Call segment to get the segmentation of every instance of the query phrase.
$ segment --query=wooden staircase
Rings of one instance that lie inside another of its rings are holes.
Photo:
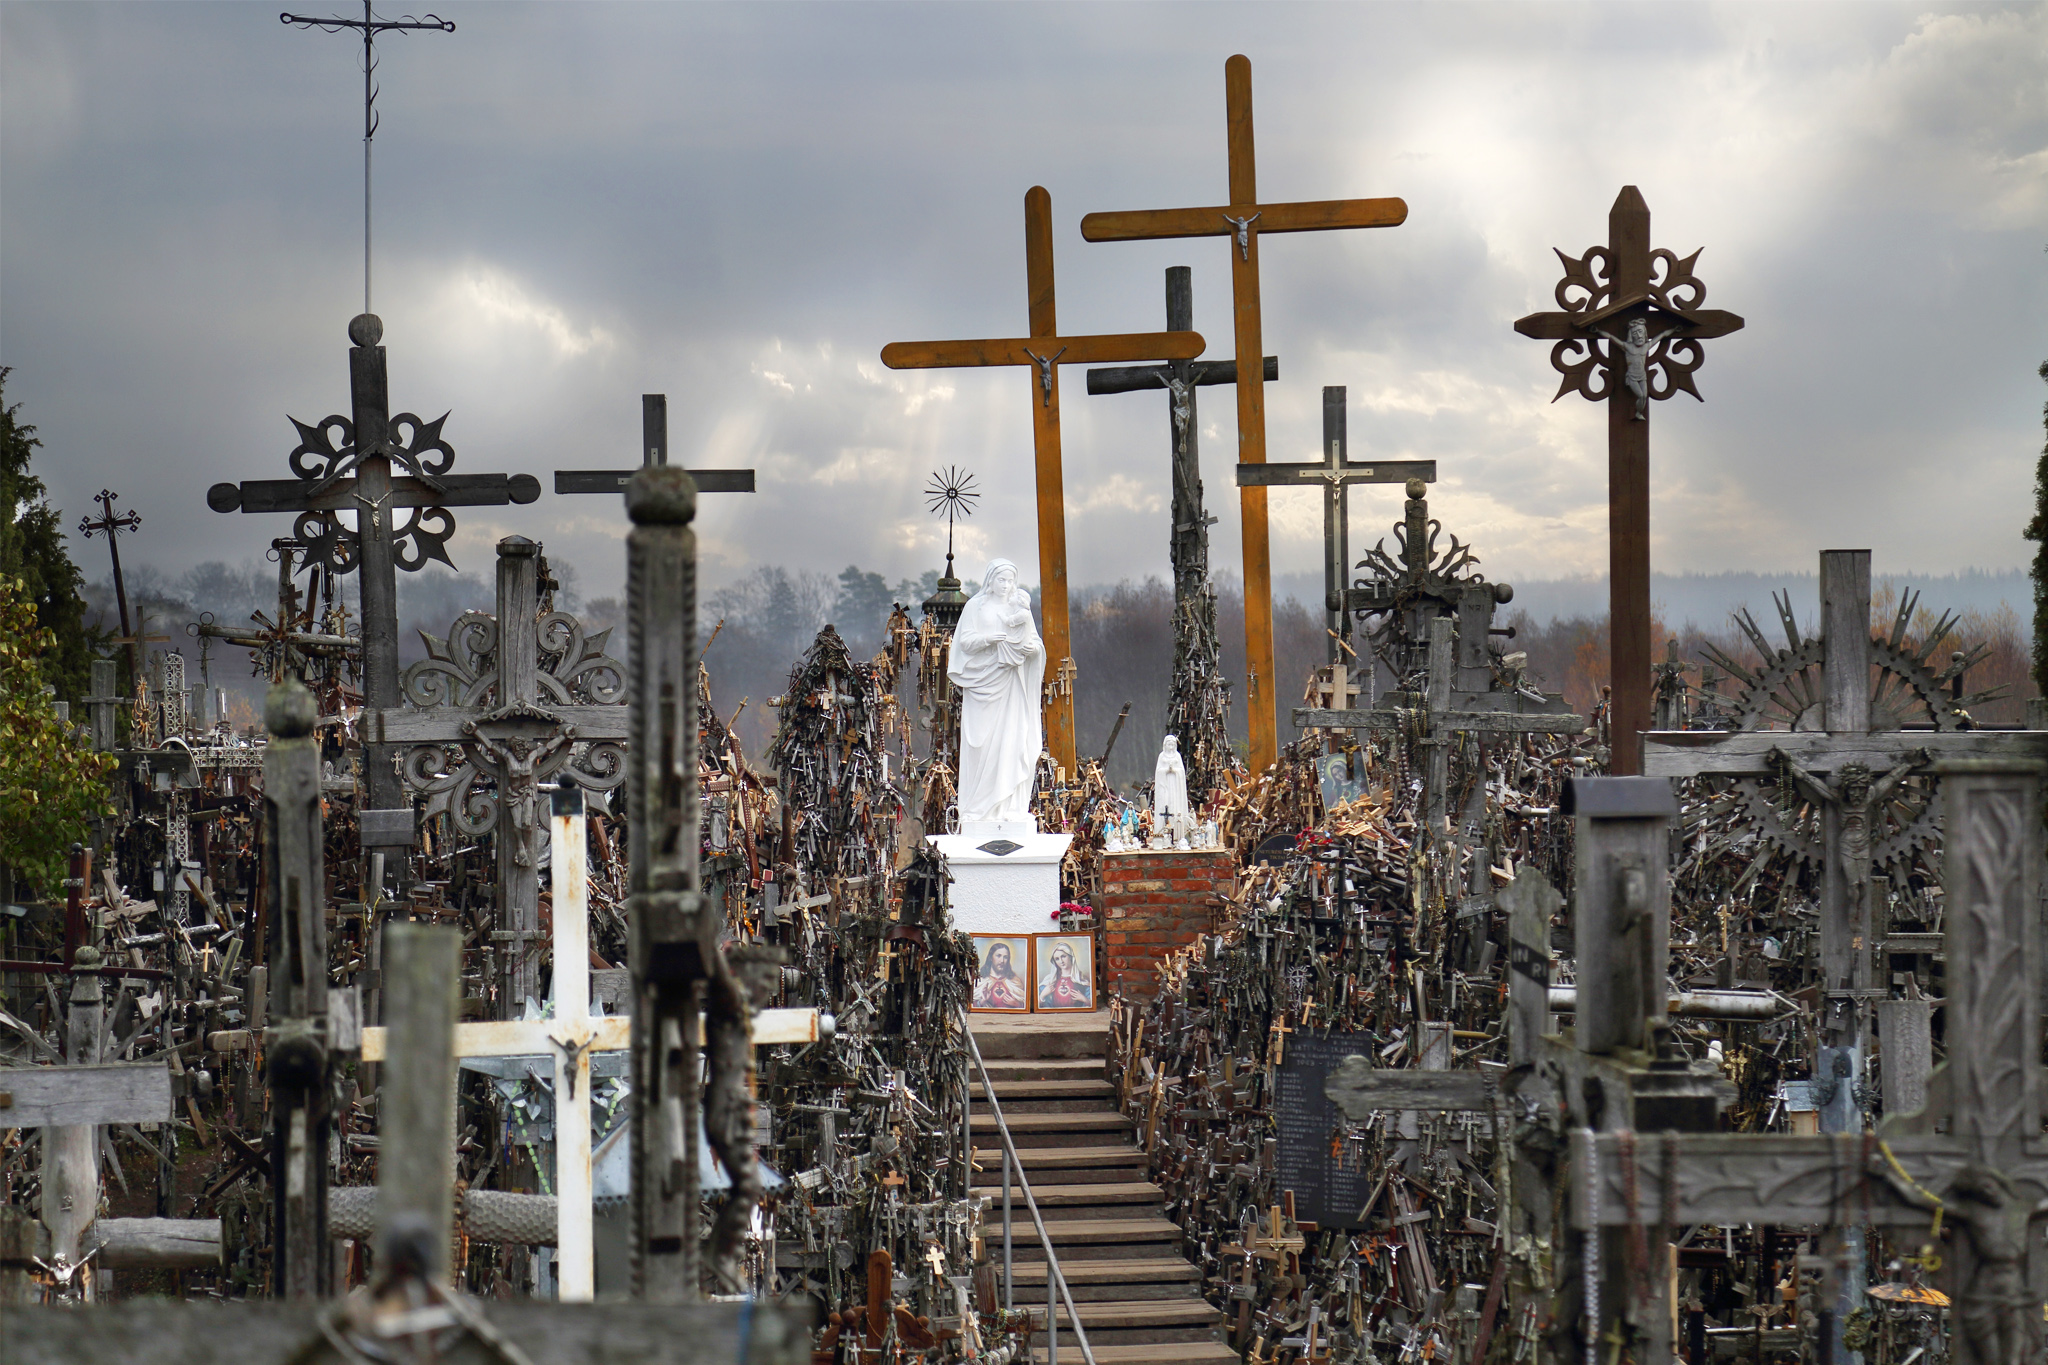
[[[1201,1271],[1181,1255],[1179,1229],[1163,1215],[1163,1192],[1148,1179],[1148,1162],[1131,1122],[1116,1109],[1114,1089],[1104,1077],[1108,1016],[972,1016],[975,1036],[1098,1365],[1226,1365],[1239,1357],[1222,1342],[1224,1315],[1201,1297]],[[980,1167],[973,1184],[993,1197],[984,1242],[1000,1271],[1002,1142],[977,1078],[970,1120]],[[1020,1187],[1012,1187],[1012,1230],[1015,1303],[1044,1313],[1048,1267]],[[1062,1365],[1083,1365],[1067,1311],[1061,1303],[1059,1350]],[[1038,1336],[1034,1360],[1045,1361],[1044,1338]]]

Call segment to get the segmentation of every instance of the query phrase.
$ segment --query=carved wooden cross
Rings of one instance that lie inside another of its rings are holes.
[[[382,320],[366,312],[349,323],[352,418],[332,414],[314,426],[292,419],[301,439],[289,458],[295,478],[214,484],[207,492],[208,506],[217,512],[296,512],[295,533],[332,574],[360,570],[365,710],[396,707],[400,699],[396,570],[416,571],[432,559],[451,564],[444,547],[455,526],[448,507],[532,503],[541,493],[538,480],[529,475],[453,475],[454,451],[440,436],[445,417],[427,423],[410,412],[390,415]],[[378,843],[378,834],[402,823],[389,814],[403,808],[402,788],[383,741],[372,741],[362,763],[366,811],[388,817],[365,821],[364,850],[403,848],[403,842]],[[410,508],[410,520],[394,527],[393,512]],[[356,530],[345,529],[339,518],[344,513],[355,513]]]
[[[1370,463],[1349,462],[1345,386],[1325,386],[1323,393],[1323,460],[1313,463],[1240,463],[1236,470],[1239,487],[1322,486],[1324,494],[1325,583],[1330,664],[1343,663],[1352,616],[1344,609],[1343,595],[1350,566],[1348,550],[1348,487],[1353,484],[1435,482],[1435,460],[1402,460]]]
[[[1205,349],[1202,337],[1193,331],[1062,336],[1057,327],[1050,196],[1043,187],[1033,187],[1025,197],[1025,236],[1030,335],[1022,338],[892,343],[881,350],[882,361],[893,369],[1007,366],[1030,367],[1036,479],[1041,604],[1049,678],[1059,678],[1071,655],[1058,372],[1061,365],[1193,360]],[[1072,689],[1054,687],[1044,706],[1047,750],[1070,775],[1077,771]]]
[[[1564,376],[1554,400],[1572,391],[1608,403],[1610,582],[1613,774],[1630,775],[1641,771],[1638,735],[1651,727],[1652,659],[1649,539],[1649,399],[1665,399],[1682,390],[1700,398],[1691,376],[1705,358],[1699,342],[1739,330],[1745,323],[1737,314],[1701,308],[1706,289],[1692,273],[1699,251],[1682,260],[1666,249],[1650,249],[1650,212],[1637,187],[1625,185],[1610,211],[1608,246],[1592,246],[1580,259],[1558,254],[1567,271],[1554,292],[1562,311],[1528,315],[1513,325],[1523,336],[1553,341],[1552,365]]]
[[[609,469],[605,470],[556,470],[554,490],[556,494],[599,494],[622,495],[628,482],[638,469]],[[643,467],[666,465],[669,452],[667,432],[667,404],[665,394],[642,394],[643,439]],[[693,469],[688,471],[699,492],[755,492],[755,471],[751,469]]]
[[[1946,815],[1943,877],[1948,971],[1947,1060],[1932,1076],[1927,1107],[1918,1114],[1888,1117],[1875,1134],[1843,1133],[1807,1137],[1697,1133],[1652,1135],[1667,1124],[1615,1102],[1586,1124],[1578,1095],[1568,1095],[1581,1128],[1573,1133],[1571,1222],[1579,1232],[1613,1229],[1640,1240],[1646,1227],[1667,1223],[1927,1227],[1937,1206],[1950,1235],[1945,1278],[1951,1301],[1951,1359],[1962,1365],[1997,1365],[2040,1359],[2043,1307],[2048,1301],[2048,1250],[2040,1229],[2048,1214],[2048,1144],[2041,1135],[2045,1083],[2039,1058],[2042,876],[2041,759],[2010,755],[1937,760]],[[1620,1258],[1609,1257],[1601,1319],[1626,1311],[1650,1342],[1640,1358],[1665,1358],[1669,1317],[1662,1270],[1651,1270],[1641,1312],[1625,1310]],[[1653,975],[1623,940],[1612,960],[1618,978]]]
[[[1082,220],[1082,236],[1090,242],[1210,236],[1228,237],[1232,264],[1236,372],[1251,379],[1237,385],[1239,463],[1265,463],[1261,309],[1258,266],[1260,240],[1265,234],[1397,226],[1406,220],[1407,204],[1397,198],[1261,204],[1257,196],[1250,61],[1234,54],[1225,66],[1229,203],[1221,206],[1163,210],[1091,213]],[[1262,771],[1278,757],[1277,717],[1280,694],[1275,684],[1269,546],[1265,488],[1255,485],[1241,488],[1251,763],[1254,772]]]
[[[539,990],[535,946],[539,925],[540,787],[565,771],[585,791],[609,791],[625,781],[624,743],[628,734],[624,666],[604,653],[610,630],[586,637],[581,623],[567,613],[538,614],[539,545],[516,535],[498,542],[497,617],[468,612],[456,620],[446,641],[423,634],[429,657],[408,669],[402,682],[410,708],[365,711],[362,724],[369,743],[407,745],[402,766],[406,785],[427,797],[426,816],[445,810],[458,829],[474,837],[496,828],[500,892],[498,942],[508,945],[501,1004],[510,1015]]]

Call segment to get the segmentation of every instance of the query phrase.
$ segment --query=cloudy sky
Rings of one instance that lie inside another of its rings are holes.
[[[709,499],[699,525],[713,583],[764,562],[909,575],[937,565],[944,545],[917,492],[934,465],[967,465],[989,494],[965,534],[967,570],[990,552],[1034,562],[1028,378],[1018,371],[891,373],[876,356],[891,339],[1020,335],[1026,322],[1021,200],[1033,184],[1052,193],[1063,331],[1158,329],[1164,267],[1188,263],[1211,356],[1231,354],[1225,241],[1086,245],[1077,227],[1085,211],[1224,202],[1224,59],[1253,59],[1261,194],[1268,200],[1401,195],[1411,208],[1402,228],[1266,239],[1265,333],[1284,380],[1267,391],[1272,458],[1314,458],[1323,384],[1349,385],[1353,457],[1438,459],[1437,510],[1504,577],[1596,574],[1605,567],[1604,415],[1579,398],[1556,403],[1546,347],[1511,332],[1516,316],[1549,307],[1557,257],[1604,239],[1606,210],[1625,182],[1643,189],[1658,245],[1701,256],[1709,304],[1745,315],[1748,329],[1711,345],[1700,388],[1654,412],[1655,557],[1660,571],[1810,570],[1819,547],[1872,546],[1881,572],[2020,565],[2048,349],[2048,5],[476,4],[447,2],[459,31],[388,39],[382,48],[375,307],[385,324],[394,407],[448,419],[461,473],[635,463],[640,392],[669,394],[673,448],[684,463],[757,468],[760,493]],[[203,493],[214,480],[285,476],[293,416],[347,410],[345,323],[361,307],[361,75],[350,39],[284,27],[266,4],[8,4],[0,7],[0,365],[45,442],[44,472],[67,510],[109,485],[146,518],[132,553],[168,569],[255,556],[288,519],[213,515]],[[1063,385],[1072,581],[1165,573],[1168,487],[1163,396],[1090,397],[1074,372]],[[623,514],[611,499],[547,497],[529,508],[462,510],[454,558],[475,572],[500,534],[526,533],[577,564],[590,594],[620,582]],[[1229,391],[1207,392],[1203,441],[1219,568],[1238,561]],[[1320,500],[1274,494],[1276,571],[1318,569]],[[1399,515],[1392,489],[1354,495],[1354,544]]]

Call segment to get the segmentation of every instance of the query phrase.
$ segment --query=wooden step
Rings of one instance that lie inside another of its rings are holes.
[[[1170,1300],[1084,1301],[1075,1301],[1092,1348],[1098,1346],[1214,1341],[1224,1317],[1219,1311],[1198,1298]],[[1076,1359],[1080,1353],[1071,1336],[1071,1315],[1063,1302],[1057,1312],[1064,1347],[1072,1344]],[[1041,1304],[1033,1316],[1042,1331],[1044,1310]]]
[[[1004,1059],[1089,1058],[1099,1062],[1107,1054],[1108,1010],[1084,1014],[1006,1015],[984,1014],[970,1016],[970,1025],[978,1050],[985,1061]]]
[[[1234,1365],[1242,1359],[1237,1353],[1218,1341],[1170,1342],[1095,1346],[1091,1338],[1091,1346],[1097,1365]],[[1063,1334],[1059,1350],[1059,1360],[1065,1365],[1084,1365],[1083,1358],[1074,1342]],[[1047,1358],[1042,1337],[1038,1337],[1028,1358],[1032,1365],[1043,1365]]]
[[[1145,1153],[1135,1145],[1043,1147],[1018,1144],[1018,1158],[1035,1192],[1041,1188],[1059,1184],[1100,1183],[1106,1178],[1128,1180],[1144,1179],[1150,1165]],[[972,1175],[975,1188],[988,1187],[1000,1196],[1003,1155],[999,1138],[992,1134],[976,1139],[975,1162],[981,1168]]]
[[[1101,1056],[1075,1058],[1011,1059],[983,1058],[990,1078],[999,1083],[1014,1080],[1105,1079],[1105,1067]]]
[[[1182,1234],[1177,1226],[1161,1217],[1099,1218],[1047,1219],[1046,1230],[1064,1266],[1070,1260],[1113,1258],[1134,1254],[1154,1258],[1175,1254]],[[1013,1209],[1013,1255],[1015,1262],[1044,1260],[1043,1249],[1027,1217],[1025,1234],[1015,1230]]]
[[[1199,1298],[1201,1279],[1199,1269],[1177,1256],[1144,1259],[1109,1259],[1069,1261],[1063,1257],[1061,1265],[1069,1290],[1078,1302]],[[1015,1296],[1021,1302],[1043,1302],[1047,1267],[1044,1262],[1017,1262],[1011,1268]],[[1001,1254],[999,1226],[994,1238],[985,1242],[1000,1274]]]
[[[1129,1118],[1113,1111],[1092,1113],[1004,1115],[1012,1140],[1020,1150],[1026,1146],[1100,1146],[1105,1140],[1128,1139],[1136,1132]],[[993,1114],[972,1114],[970,1118],[970,1131],[977,1146],[985,1144],[1000,1149],[1001,1138]]]
[[[995,1094],[1006,1116],[1029,1113],[1072,1112],[1108,1112],[1116,1108],[1116,1091],[1101,1078],[1033,1080],[995,1080]],[[989,1112],[984,1089],[978,1080],[972,1086],[972,1113]]]
[[[1147,1181],[1040,1185],[1034,1180],[1031,1191],[1045,1220],[1079,1217],[1117,1217],[1129,1212],[1157,1217],[1165,1199],[1161,1188]],[[975,1193],[989,1195],[990,1205],[984,1223],[1000,1237],[1002,1191],[999,1178],[995,1185],[977,1188]],[[1011,1186],[1013,1240],[1023,1234],[1014,1230],[1019,1224],[1028,1225],[1030,1218],[1022,1186]]]

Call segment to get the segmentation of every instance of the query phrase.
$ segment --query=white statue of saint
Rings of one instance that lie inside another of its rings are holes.
[[[947,676],[961,692],[961,743],[957,789],[961,822],[1030,821],[1030,797],[1043,742],[1040,696],[1047,655],[1031,617],[1029,593],[1017,585],[1017,567],[1000,557],[987,565],[980,590],[964,607],[951,642]]]
[[[1155,819],[1163,821],[1170,817],[1188,815],[1189,807],[1184,760],[1179,752],[1177,736],[1169,734],[1164,737],[1162,747],[1156,762],[1153,792],[1153,808]]]

